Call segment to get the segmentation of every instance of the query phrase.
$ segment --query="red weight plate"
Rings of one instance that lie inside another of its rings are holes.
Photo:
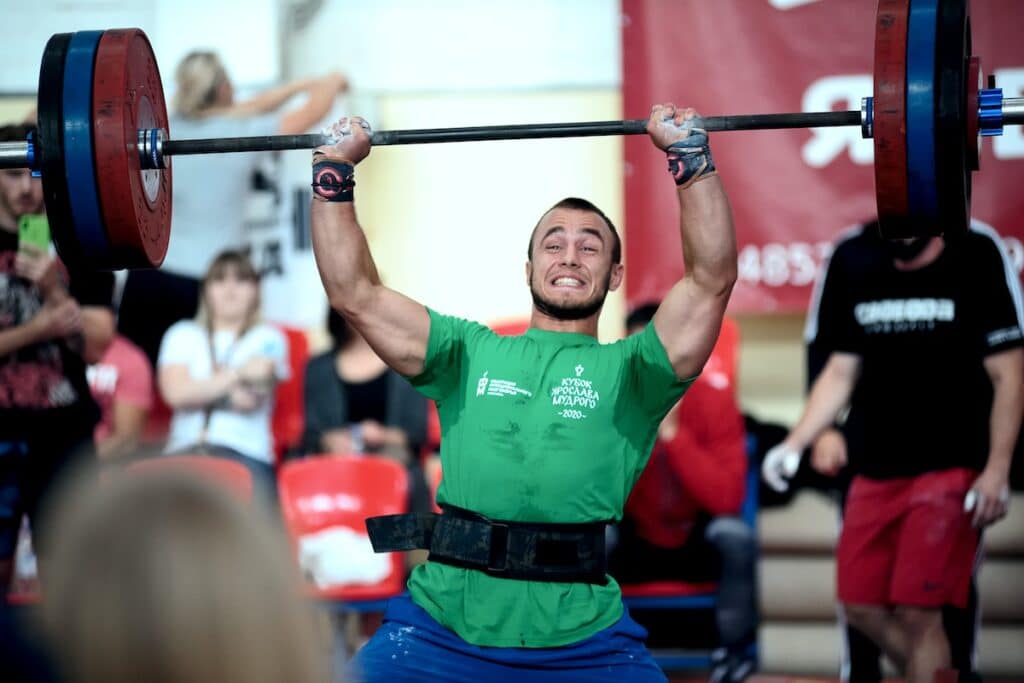
[[[965,107],[966,117],[966,148],[968,169],[976,171],[980,169],[980,162],[982,138],[979,133],[979,92],[982,87],[984,78],[979,57],[972,56],[969,60],[966,81],[967,90]]]
[[[107,236],[119,264],[125,267],[159,267],[166,253],[171,227],[171,170],[169,160],[164,170],[142,171],[137,149],[139,129],[167,129],[168,122],[163,90],[155,57],[147,37],[138,29],[107,30],[99,41],[93,78],[94,152],[102,210],[107,229]]]
[[[906,56],[910,0],[879,0],[876,20],[874,78],[873,125],[875,182],[879,220],[885,232],[886,226],[906,223],[908,212],[906,129]]]

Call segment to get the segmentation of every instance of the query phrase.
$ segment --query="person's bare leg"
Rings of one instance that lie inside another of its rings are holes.
[[[905,606],[896,607],[896,614],[905,636],[908,649],[905,676],[907,683],[934,683],[935,672],[949,667],[951,659],[949,645],[943,626],[941,609],[935,608],[924,608]]]
[[[844,609],[847,621],[873,640],[884,653],[900,668],[906,668],[909,643],[906,636],[906,629],[897,616],[888,607],[877,605],[844,604]]]

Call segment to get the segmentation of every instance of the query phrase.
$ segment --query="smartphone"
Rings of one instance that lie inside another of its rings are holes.
[[[50,244],[50,231],[47,219],[45,215],[37,214],[27,214],[20,217],[19,222],[19,244],[29,244],[37,247],[43,251],[48,251]]]

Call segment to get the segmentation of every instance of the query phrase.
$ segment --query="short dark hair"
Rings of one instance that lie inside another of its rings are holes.
[[[641,304],[632,310],[627,317],[626,322],[626,329],[627,331],[636,327],[645,326],[652,320],[659,307],[659,303],[654,301]]]
[[[33,133],[36,131],[36,126],[32,124],[22,123],[17,123],[13,124],[8,124],[0,126],[0,142],[23,142],[27,140],[30,132]]]
[[[531,233],[528,245],[528,260],[532,261],[533,239],[543,217],[552,211],[558,209],[566,209],[593,212],[598,215],[608,226],[613,236],[614,240],[612,251],[612,262],[616,264],[621,263],[622,254],[621,241],[619,234],[614,224],[602,210],[590,201],[576,197],[566,197],[555,204],[546,211],[536,225]]]

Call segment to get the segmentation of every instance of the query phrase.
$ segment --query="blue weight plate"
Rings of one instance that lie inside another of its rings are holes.
[[[937,224],[939,219],[936,176],[935,86],[936,72],[936,47],[938,32],[938,0],[911,0],[907,46],[907,126],[908,216],[916,234],[938,233],[940,229]]]
[[[93,109],[93,71],[98,43],[103,31],[80,31],[72,36],[65,60],[63,84],[63,108],[64,172],[68,188],[73,225],[85,262],[92,268],[113,268],[113,254],[107,237],[98,197],[97,179],[94,162],[92,113]]]
[[[970,94],[977,92],[980,65],[971,58],[970,20],[966,3],[961,0],[941,0],[938,27],[936,73],[936,116],[935,120],[936,144],[935,152],[937,197],[942,232],[948,236],[965,233],[969,226],[972,172],[977,166],[977,97]]]

